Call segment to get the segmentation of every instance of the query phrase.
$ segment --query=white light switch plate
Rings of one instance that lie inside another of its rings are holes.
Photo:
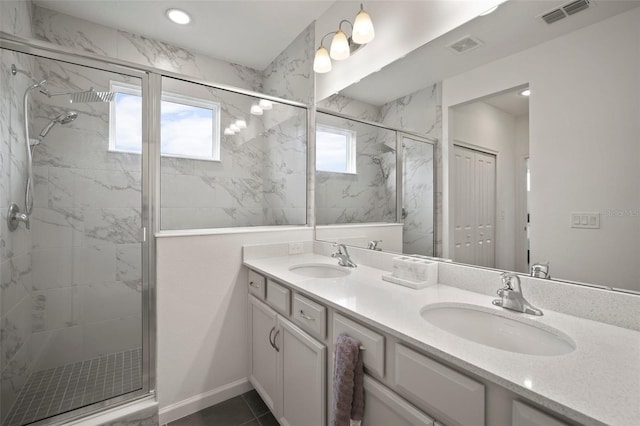
[[[600,212],[571,212],[571,228],[592,229],[600,229]]]

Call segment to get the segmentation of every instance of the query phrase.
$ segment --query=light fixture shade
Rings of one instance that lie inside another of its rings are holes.
[[[232,123],[229,127],[230,130],[234,132],[239,132],[240,130],[240,128],[234,123]]]
[[[234,135],[235,133],[234,131],[229,128],[226,128],[224,131],[224,135]]]
[[[527,97],[530,96],[531,92],[529,88],[525,89],[520,92],[520,95]]]
[[[330,55],[331,59],[338,60],[342,60],[347,59],[350,55],[350,49],[348,40],[345,33],[339,29],[334,36],[330,48]]]
[[[263,111],[261,107],[257,104],[259,103],[253,103],[251,107],[250,112],[252,115],[256,115],[259,116],[263,115]]]
[[[313,68],[316,73],[326,73],[332,70],[332,66],[331,61],[329,53],[325,47],[321,46],[317,51],[315,55]]]
[[[360,12],[359,12],[354,21],[353,27],[352,38],[355,43],[360,44],[365,44],[370,42],[375,38],[375,34],[372,22],[370,16],[361,8]]]
[[[235,125],[240,129],[244,129],[247,128],[247,124],[245,120],[243,119],[238,119],[235,121]]]
[[[271,101],[263,99],[261,99],[258,104],[261,108],[263,110],[270,110],[273,108],[273,104]]]

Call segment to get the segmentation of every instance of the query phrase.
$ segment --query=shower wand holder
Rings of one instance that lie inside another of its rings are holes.
[[[9,231],[14,232],[18,227],[20,222],[25,222],[26,229],[30,229],[30,219],[28,215],[24,213],[20,213],[19,207],[16,203],[12,203],[9,207],[7,215],[7,223]]]

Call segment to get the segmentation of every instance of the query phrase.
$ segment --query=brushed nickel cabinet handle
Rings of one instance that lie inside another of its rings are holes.
[[[312,317],[305,314],[303,310],[301,309],[299,313],[301,317],[307,320],[311,321],[315,321],[315,318]]]
[[[256,288],[258,288],[259,290],[260,286],[259,284],[255,284],[253,281],[250,281],[249,284],[249,286]]]

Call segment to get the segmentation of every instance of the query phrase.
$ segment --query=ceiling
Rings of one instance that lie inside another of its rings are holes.
[[[138,0],[33,0],[36,5],[106,26],[156,39],[212,57],[260,70],[264,70],[307,26],[333,5],[334,0],[298,0],[294,1],[250,0],[223,1],[217,0],[176,0],[172,1]],[[181,8],[192,16],[192,23],[183,27],[166,19],[165,11],[170,8]]]
[[[501,5],[495,12],[483,17],[479,17],[418,48],[403,58],[362,79],[358,82],[340,91],[342,95],[378,106],[415,92],[445,79],[515,53],[636,7],[640,6],[640,1],[594,0],[590,8],[550,25],[543,22],[538,16],[566,2],[562,0],[511,0]],[[484,45],[467,53],[457,54],[448,49],[448,45],[468,35],[472,35],[482,41]]]
[[[520,94],[523,88],[519,88],[519,89],[486,98],[480,101],[493,106],[515,117],[526,115],[529,113],[529,98]]]

